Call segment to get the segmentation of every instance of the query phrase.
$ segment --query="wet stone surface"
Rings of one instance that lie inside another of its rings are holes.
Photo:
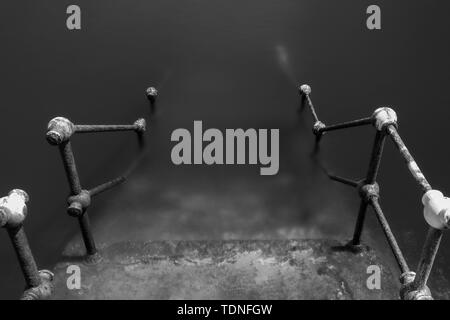
[[[94,265],[85,264],[75,257],[80,253],[74,246],[69,256],[55,267],[55,293],[52,299],[397,299],[399,290],[397,278],[368,248],[357,254],[344,250],[341,242],[320,240],[230,240],[228,241],[174,241],[124,242],[111,245],[102,250],[102,260]],[[368,266],[376,264],[381,267],[381,290],[368,290],[366,283],[368,275],[366,271]],[[67,289],[67,267],[74,264],[81,267],[81,289]]]

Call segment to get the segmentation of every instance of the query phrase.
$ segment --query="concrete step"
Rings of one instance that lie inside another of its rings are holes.
[[[397,277],[367,246],[361,253],[350,252],[338,241],[322,240],[230,240],[228,241],[175,241],[123,242],[114,244],[101,250],[102,259],[99,263],[90,265],[77,258],[83,252],[81,247],[73,247],[69,256],[55,267],[55,293],[52,299],[397,299],[399,289]],[[381,289],[368,289],[367,280],[369,275],[366,268],[371,265],[378,265],[381,270]],[[72,264],[80,267],[81,288],[70,290],[67,285],[69,275],[66,269]]]

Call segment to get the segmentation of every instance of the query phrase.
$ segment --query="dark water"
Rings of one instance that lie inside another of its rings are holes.
[[[72,1],[43,1],[1,2],[0,7],[1,115],[0,122],[3,150],[0,162],[3,171],[0,187],[1,195],[18,186],[32,195],[26,225],[29,240],[41,267],[51,267],[66,243],[76,232],[76,224],[65,213],[65,200],[68,190],[57,150],[47,144],[44,138],[46,123],[55,116],[63,115],[78,123],[129,123],[149,112],[143,89],[154,84],[160,91],[158,122],[151,139],[151,161],[172,176],[175,169],[170,164],[170,132],[179,127],[192,128],[192,120],[203,120],[204,126],[222,128],[280,128],[284,150],[280,162],[294,164],[285,157],[294,157],[286,146],[297,145],[300,155],[306,155],[311,146],[308,134],[292,134],[310,122],[297,119],[298,96],[295,85],[306,82],[312,86],[314,102],[322,119],[328,123],[364,117],[381,105],[394,106],[399,116],[400,132],[431,184],[446,194],[450,192],[448,177],[450,154],[445,147],[450,100],[448,93],[450,60],[449,23],[443,1],[377,1],[382,9],[382,31],[370,32],[365,28],[365,9],[372,3],[367,1],[225,1],[221,0],[171,1],[76,1],[82,9],[82,31],[70,32],[65,27],[65,9]],[[416,265],[426,230],[421,210],[420,192],[393,146],[387,145],[379,181],[382,188],[382,203],[392,227],[412,267]],[[88,188],[118,173],[133,157],[136,148],[133,135],[112,134],[92,137],[78,137],[74,147],[83,182]],[[323,157],[334,171],[344,176],[359,178],[365,174],[374,130],[365,128],[327,135],[323,142]],[[0,278],[0,298],[17,298],[23,283],[5,231],[0,236],[0,270],[9,276]],[[305,185],[323,183],[323,189],[334,188],[344,197],[324,199],[357,210],[358,200],[353,191],[318,180],[310,170],[299,168],[298,175]],[[435,274],[442,272],[449,278],[446,253],[450,240],[446,236],[438,257]],[[195,173],[205,176],[221,168],[202,167]],[[380,232],[373,220],[369,222],[375,235]],[[354,220],[344,220],[342,224],[353,224]]]

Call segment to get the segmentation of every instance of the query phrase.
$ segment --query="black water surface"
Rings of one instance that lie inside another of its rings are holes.
[[[181,168],[170,164],[170,132],[179,127],[192,128],[193,120],[202,120],[205,127],[226,128],[281,128],[281,173],[295,169],[301,185],[299,195],[313,185],[318,190],[339,189],[340,199],[323,197],[323,201],[342,202],[356,214],[358,199],[353,191],[333,185],[312,171],[306,160],[311,147],[310,116],[297,120],[298,96],[295,85],[306,82],[312,86],[314,102],[322,119],[329,123],[369,116],[377,106],[393,106],[398,113],[400,132],[432,185],[446,194],[450,193],[449,168],[450,153],[446,147],[450,100],[448,93],[450,59],[448,11],[443,1],[376,1],[382,9],[382,31],[368,31],[365,25],[367,1],[263,0],[226,1],[222,0],[189,0],[75,1],[82,8],[82,31],[67,31],[65,23],[67,6],[73,1],[1,1],[0,6],[0,107],[0,129],[2,148],[0,194],[6,194],[11,188],[23,188],[30,193],[31,199],[26,226],[29,239],[40,266],[51,267],[67,242],[77,232],[76,224],[65,212],[65,200],[68,190],[57,150],[47,144],[44,138],[47,121],[56,116],[66,116],[78,123],[130,123],[149,112],[144,90],[149,85],[156,85],[160,91],[158,122],[154,132],[150,123],[151,160],[161,176],[175,177]],[[382,204],[404,251],[413,268],[417,262],[426,229],[421,210],[420,192],[393,146],[388,143],[381,170]],[[75,137],[74,146],[83,184],[89,187],[104,181],[118,172],[132,159],[136,148],[133,134],[107,134],[93,137]],[[335,172],[348,177],[362,177],[366,172],[374,130],[363,128],[327,135],[323,142],[323,157]],[[16,298],[24,285],[6,233],[0,232],[0,272],[9,276],[0,278],[0,298]],[[435,273],[450,278],[447,250],[450,240],[447,236],[438,257]],[[204,166],[194,169],[200,180],[221,168]],[[372,218],[370,224],[375,235],[380,232]],[[354,220],[342,219],[342,225],[353,225]],[[307,209],[315,213],[310,201]],[[266,182],[278,177],[265,177]],[[248,169],[256,175],[258,170]]]

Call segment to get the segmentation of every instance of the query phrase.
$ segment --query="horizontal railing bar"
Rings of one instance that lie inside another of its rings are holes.
[[[359,184],[359,182],[349,179],[338,176],[332,174],[328,174],[328,176],[331,180],[339,182],[353,187],[357,187]]]
[[[126,180],[126,177],[122,176],[119,177],[112,180],[97,186],[89,190],[89,192],[90,196],[94,196],[99,194],[112,188],[120,184]]]
[[[332,125],[327,125],[324,127],[319,129],[318,131],[321,132],[326,132],[331,131],[348,128],[366,125],[374,123],[372,117],[366,117],[368,118],[364,118],[350,121],[336,124]]]
[[[75,125],[75,132],[78,133],[83,133],[100,132],[104,132],[125,131],[135,131],[137,128],[137,126],[133,124],[131,125]]]

